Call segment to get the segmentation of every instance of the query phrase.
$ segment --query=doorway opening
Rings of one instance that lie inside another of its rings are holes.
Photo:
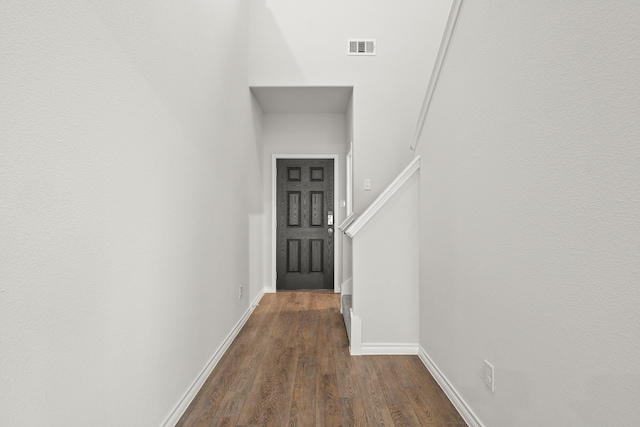
[[[273,176],[272,189],[273,215],[272,252],[273,290],[321,290],[337,292],[339,249],[337,242],[337,194],[338,182],[337,163],[338,155],[274,155],[272,164]]]

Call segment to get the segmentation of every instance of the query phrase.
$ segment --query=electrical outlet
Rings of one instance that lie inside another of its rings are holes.
[[[242,299],[243,291],[243,287],[241,284],[239,287],[239,299]]]
[[[370,191],[371,189],[371,179],[365,179],[364,182],[364,190],[366,191]]]
[[[483,379],[486,386],[493,392],[495,391],[495,373],[494,366],[486,360],[484,360]]]

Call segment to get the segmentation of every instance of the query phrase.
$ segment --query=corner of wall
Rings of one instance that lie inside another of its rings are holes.
[[[424,365],[445,393],[454,406],[465,421],[470,427],[485,427],[467,403],[461,396],[452,384],[441,371],[433,361],[422,346],[419,346],[417,354]]]

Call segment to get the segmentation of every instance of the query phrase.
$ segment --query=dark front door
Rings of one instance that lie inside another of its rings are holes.
[[[334,159],[277,159],[277,240],[276,245],[277,289],[289,290],[298,289],[334,289],[333,278],[334,274],[333,255],[335,213],[333,204],[334,168]]]

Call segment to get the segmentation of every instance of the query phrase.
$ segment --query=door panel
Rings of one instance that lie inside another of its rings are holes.
[[[300,221],[301,199],[301,192],[297,191],[293,192],[289,191],[288,194],[288,214],[289,214],[287,223],[289,227],[295,227],[301,225]]]
[[[333,276],[334,272],[333,259],[333,238],[334,224],[329,225],[328,216],[334,214],[333,200],[334,170],[333,159],[279,159],[276,164],[277,168],[277,240],[276,245],[277,289],[334,289]]]
[[[310,271],[312,272],[323,273],[323,240],[319,239],[310,239]]]
[[[324,193],[319,191],[311,192],[310,193],[311,204],[310,209],[311,213],[310,226],[313,227],[322,227],[324,222],[323,219],[325,214],[324,212],[323,203]]]
[[[288,247],[288,256],[287,273],[300,273],[300,255],[301,239],[287,239]]]

